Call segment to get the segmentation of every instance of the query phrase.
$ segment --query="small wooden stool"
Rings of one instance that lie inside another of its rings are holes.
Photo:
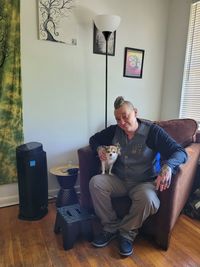
[[[85,209],[81,208],[79,204],[73,204],[75,205],[66,206],[58,208],[57,209],[56,221],[55,222],[54,231],[57,235],[60,231],[62,232],[63,240],[63,246],[65,250],[71,249],[73,247],[74,243],[78,237],[78,236],[82,235],[86,240],[91,241],[93,237],[92,224],[92,219],[97,217],[93,214],[88,213]]]

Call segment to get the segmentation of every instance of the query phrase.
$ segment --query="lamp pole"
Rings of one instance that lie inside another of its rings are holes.
[[[108,95],[107,91],[108,79],[108,41],[112,32],[106,31],[101,32],[103,33],[106,43],[106,60],[105,75],[105,128],[107,128],[107,101]]]
[[[100,31],[103,33],[106,43],[106,59],[105,78],[105,128],[107,128],[107,97],[108,99],[107,92],[108,74],[108,41],[112,32],[114,32],[118,27],[120,23],[120,17],[115,15],[106,15],[101,14],[103,15],[97,15],[94,20],[95,24],[99,31]]]

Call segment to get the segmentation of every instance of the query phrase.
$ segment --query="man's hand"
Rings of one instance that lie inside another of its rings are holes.
[[[99,157],[101,161],[105,161],[107,159],[106,155],[106,151],[104,147],[103,146],[99,146],[97,149],[97,152]]]
[[[167,165],[163,165],[161,169],[161,171],[157,177],[156,182],[156,190],[158,190],[162,191],[168,189],[171,183],[172,172],[171,168]]]

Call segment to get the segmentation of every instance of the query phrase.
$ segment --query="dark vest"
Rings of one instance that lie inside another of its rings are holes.
[[[124,180],[128,183],[136,183],[148,181],[153,180],[156,175],[156,153],[146,145],[146,142],[151,124],[150,122],[142,121],[140,124],[138,129],[134,136],[131,140],[128,140],[127,136],[121,128],[117,127],[113,140],[113,144],[119,143],[121,148],[121,154],[118,158],[114,165],[113,169],[113,173],[114,173],[120,178]]]

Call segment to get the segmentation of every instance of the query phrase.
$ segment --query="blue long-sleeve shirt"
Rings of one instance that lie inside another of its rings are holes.
[[[96,152],[97,148],[102,145],[109,145],[119,143],[121,148],[121,154],[118,158],[114,166],[113,171],[115,174],[122,178],[133,178],[137,181],[146,181],[151,179],[157,175],[156,166],[156,155],[159,153],[161,156],[161,165],[166,164],[172,169],[172,173],[176,173],[180,164],[185,163],[187,159],[187,155],[184,149],[181,145],[177,144],[175,140],[170,137],[161,127],[154,123],[148,121],[138,120],[139,126],[134,136],[131,140],[128,140],[126,135],[124,131],[117,125],[113,125],[97,133],[90,138],[89,142],[92,149]]]

